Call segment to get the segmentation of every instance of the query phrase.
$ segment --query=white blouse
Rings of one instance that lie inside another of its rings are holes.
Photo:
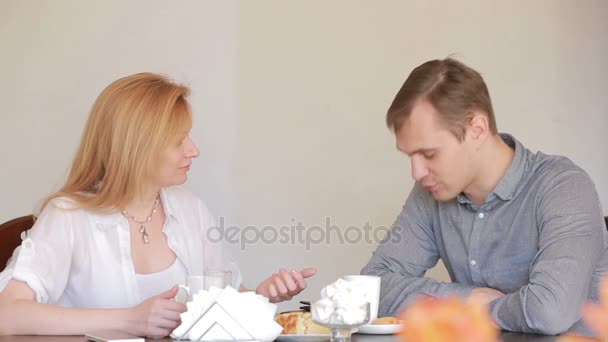
[[[145,300],[149,298],[160,294],[170,289],[177,284],[186,284],[187,272],[186,268],[177,257],[174,262],[167,268],[159,272],[147,274],[136,274],[136,279],[140,293],[141,298]]]
[[[127,220],[120,213],[100,214],[76,208],[73,202],[65,197],[54,200],[43,210],[28,236],[15,251],[6,269],[0,273],[0,292],[4,289],[10,278],[26,282],[35,293],[38,302],[70,307],[93,308],[120,308],[133,307],[146,299],[137,282],[130,247],[130,229]],[[166,218],[162,231],[166,234],[169,246],[186,269],[188,275],[201,275],[204,270],[226,269],[232,271],[234,288],[238,289],[242,281],[241,274],[236,264],[224,254],[221,242],[207,240],[207,231],[216,224],[202,200],[179,186],[160,190]]]

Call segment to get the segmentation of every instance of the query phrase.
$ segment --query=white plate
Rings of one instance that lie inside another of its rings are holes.
[[[289,342],[317,342],[330,341],[332,335],[328,334],[282,334],[277,337],[276,341]]]
[[[401,324],[392,324],[378,325],[368,324],[359,327],[358,333],[363,334],[393,334],[398,333],[401,329]]]

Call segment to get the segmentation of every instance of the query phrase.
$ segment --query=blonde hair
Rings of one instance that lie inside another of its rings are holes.
[[[92,108],[66,182],[58,192],[51,194],[44,202],[42,209],[53,199],[64,196],[76,201],[77,207],[100,213],[124,209],[127,204],[137,196],[143,194],[144,180],[153,175],[163,153],[169,145],[177,143],[191,128],[192,118],[190,107],[186,99],[190,92],[186,86],[175,84],[163,76],[151,73],[140,73],[119,79],[105,88],[97,98]]]

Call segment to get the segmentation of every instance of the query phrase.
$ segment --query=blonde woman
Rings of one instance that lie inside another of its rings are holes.
[[[190,90],[157,74],[143,73],[119,79],[103,90],[93,106],[67,181],[58,192],[49,196],[38,219],[29,236],[15,252],[8,266],[0,275],[0,334],[81,335],[87,332],[103,329],[118,330],[141,336],[166,336],[180,323],[179,315],[186,310],[185,305],[173,300],[178,290],[176,284],[183,284],[189,274],[201,274],[203,270],[216,267],[231,268],[233,275],[233,286],[245,291],[237,266],[222,254],[221,245],[207,240],[205,232],[215,223],[206,206],[194,195],[178,187],[185,182],[192,160],[199,156],[199,151],[189,136],[193,118],[186,98]],[[282,269],[257,286],[256,291],[274,302],[290,299],[306,287],[306,278],[315,274],[316,270],[288,271]]]

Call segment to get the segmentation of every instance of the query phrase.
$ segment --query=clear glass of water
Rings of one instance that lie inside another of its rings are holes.
[[[211,287],[215,287],[223,289],[227,286],[232,286],[232,272],[228,270],[207,270],[203,272],[203,289],[208,291]]]

